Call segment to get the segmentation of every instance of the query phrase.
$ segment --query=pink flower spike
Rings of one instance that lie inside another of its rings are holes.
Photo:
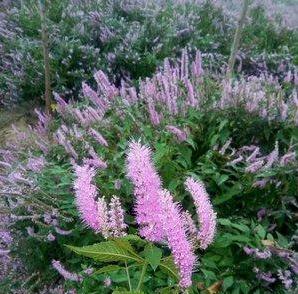
[[[76,200],[76,204],[83,220],[85,224],[94,230],[98,232],[103,228],[105,224],[104,220],[106,216],[99,214],[98,205],[96,201],[97,195],[96,187],[91,182],[95,175],[95,170],[86,164],[81,167],[77,165],[75,171],[76,175],[76,179],[74,183],[75,192]]]
[[[272,167],[274,163],[278,161],[279,157],[279,148],[278,141],[276,141],[274,150],[267,156],[267,162],[265,166],[264,165],[263,169],[268,169]]]
[[[187,211],[183,211],[182,213],[183,223],[184,221],[184,226],[188,236],[189,236],[190,240],[194,247],[197,243],[197,230],[198,230],[194,221],[192,218],[191,214]]]
[[[245,168],[245,172],[250,173],[255,173],[261,169],[264,163],[264,160],[259,160],[251,164]]]
[[[55,227],[55,230],[57,234],[62,235],[64,236],[69,235],[72,233],[72,230],[64,230],[58,227]]]
[[[109,204],[109,208],[110,208],[108,213],[109,217],[109,225],[110,235],[113,237],[122,237],[126,235],[126,230],[127,226],[124,221],[124,211],[121,206],[121,203],[119,197],[115,196],[113,196]]]
[[[192,195],[196,209],[197,214],[199,222],[200,228],[197,236],[200,242],[201,249],[205,249],[213,242],[216,230],[216,214],[214,211],[208,195],[204,185],[202,182],[194,180],[193,178],[189,177],[185,183],[186,190]]]
[[[183,131],[176,127],[171,125],[167,125],[169,126],[166,126],[166,129],[171,133],[175,135],[179,142],[182,142],[187,140],[187,135],[185,131]]]
[[[295,151],[291,152],[289,152],[282,156],[280,160],[280,165],[283,166],[284,166],[294,161],[295,161],[296,155]]]
[[[82,281],[82,277],[75,273],[70,273],[72,272],[67,271],[61,263],[61,262],[56,260],[52,260],[52,265],[56,271],[58,271],[59,274],[64,277],[65,280],[69,280],[73,281],[80,282]]]
[[[171,249],[173,256],[175,265],[176,265],[179,271],[180,281],[179,285],[183,288],[187,288],[191,286],[192,282],[191,278],[193,270],[195,265],[196,259],[191,242],[189,242],[184,225],[185,225],[181,211],[181,207],[176,203],[173,202],[173,198],[167,190],[160,191],[160,197],[162,200],[163,215],[162,216],[164,229],[169,248]]]
[[[94,129],[92,127],[90,130],[90,134],[99,144],[103,146],[108,147],[108,143],[102,135]]]
[[[164,238],[163,228],[161,218],[162,213],[159,192],[161,191],[162,187],[161,181],[153,165],[151,157],[151,150],[147,147],[142,145],[138,142],[131,142],[129,145],[129,149],[127,157],[127,175],[134,185],[134,194],[136,198],[135,213],[136,211],[136,222],[141,226],[140,235],[151,241],[162,241]]]

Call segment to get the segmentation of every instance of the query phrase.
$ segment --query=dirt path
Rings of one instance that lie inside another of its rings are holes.
[[[6,140],[12,135],[12,124],[13,124],[19,129],[24,130],[28,128],[28,123],[32,123],[35,119],[35,117],[33,113],[34,106],[33,106],[29,104],[23,104],[12,110],[8,110],[0,109],[0,148],[2,148],[5,144]]]

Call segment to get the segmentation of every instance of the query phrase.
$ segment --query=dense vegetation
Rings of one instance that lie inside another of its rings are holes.
[[[0,150],[0,288],[3,293],[264,293],[295,293],[297,289],[298,258],[297,253],[298,100],[297,95],[298,34],[296,29],[283,26],[280,18],[270,19],[261,6],[251,6],[244,27],[232,79],[227,78],[226,69],[237,22],[223,7],[210,1],[181,1],[177,4],[170,1],[141,1],[95,1],[53,0],[48,7],[46,23],[50,39],[50,63],[53,100],[50,114],[36,109],[37,122],[23,130],[13,127],[5,146]],[[44,90],[44,60],[40,37],[41,21],[37,1],[5,2],[1,8],[3,21],[0,28],[1,54],[0,98],[3,105],[10,106],[25,100],[42,101]]]

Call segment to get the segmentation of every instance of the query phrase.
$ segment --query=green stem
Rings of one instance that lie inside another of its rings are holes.
[[[132,291],[131,282],[129,272],[127,265],[127,262],[125,262],[125,267],[128,281],[129,289],[129,291]]]
[[[147,262],[145,262],[142,268],[142,270],[140,278],[136,291],[140,291],[141,287],[142,286],[146,271],[147,267]]]

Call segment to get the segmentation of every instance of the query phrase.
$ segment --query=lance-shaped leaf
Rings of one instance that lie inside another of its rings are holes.
[[[106,273],[104,274],[112,272],[119,270],[125,270],[125,268],[117,265],[107,265],[109,266],[105,266],[94,272],[92,275],[96,275]]]
[[[121,246],[114,241],[106,241],[96,244],[82,247],[68,246],[67,247],[76,253],[80,255],[92,258],[97,261],[102,262],[128,262],[132,261],[140,263],[144,262],[143,258],[132,252],[127,250],[124,246]]]

